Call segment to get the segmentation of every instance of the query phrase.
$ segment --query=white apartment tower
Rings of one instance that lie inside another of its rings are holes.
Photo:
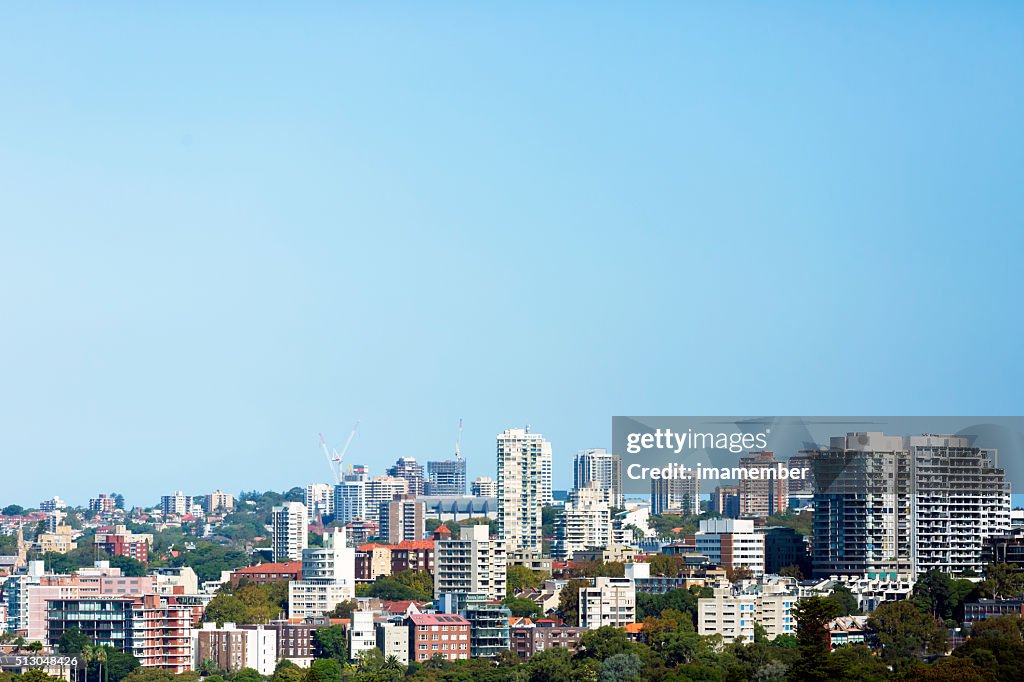
[[[374,476],[366,482],[365,501],[366,506],[365,519],[380,523],[382,513],[386,514],[386,505],[398,496],[405,495],[408,491],[409,484],[406,479],[393,476]]]
[[[297,561],[302,560],[302,551],[308,547],[308,530],[309,522],[306,506],[299,502],[286,502],[272,509],[273,549],[274,562]]]
[[[366,519],[366,479],[359,477],[354,477],[350,480],[347,478],[336,485],[334,489],[334,515],[335,521],[343,525],[359,519]]]
[[[535,552],[541,552],[541,508],[551,498],[550,479],[551,446],[541,434],[531,433],[525,429],[508,429],[497,436],[498,510],[499,538],[506,541],[509,551],[522,549]]]
[[[630,578],[596,577],[594,586],[579,588],[579,611],[580,627],[594,629],[604,626],[623,627],[636,621],[636,591],[634,581]]]
[[[621,464],[621,458],[617,455],[608,452],[602,448],[579,450],[575,457],[574,464],[574,489],[582,489],[592,485],[609,491],[610,503],[612,507],[622,507],[623,503]]]
[[[552,547],[552,557],[558,559],[570,559],[575,552],[593,548],[605,548],[613,544],[612,540],[611,507],[609,503],[610,492],[593,481],[585,487],[573,490],[555,529],[556,537]]]
[[[435,548],[435,598],[446,593],[458,593],[484,595],[489,599],[500,600],[506,596],[506,552],[504,542],[490,539],[487,524],[460,528],[460,538],[437,541]]]
[[[332,609],[339,603],[355,598],[355,549],[347,546],[345,529],[335,528],[324,536],[324,548],[307,548],[302,553],[302,580],[289,582],[289,615],[294,618],[317,617]]]
[[[471,484],[471,492],[473,496],[480,497],[497,497],[498,489],[496,481],[488,477],[477,477]]]
[[[305,493],[305,502],[308,512],[311,517],[333,514],[334,504],[334,500],[333,489],[331,485],[324,483],[311,483],[306,486]]]

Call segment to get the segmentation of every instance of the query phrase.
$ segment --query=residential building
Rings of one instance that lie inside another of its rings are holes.
[[[306,485],[304,498],[306,506],[311,518],[321,518],[324,516],[331,516],[334,512],[334,490],[332,486],[325,483],[312,483]]]
[[[460,538],[437,541],[434,572],[435,597],[448,593],[479,594],[491,599],[500,600],[506,596],[506,572],[505,543],[490,538],[487,524],[460,528]]]
[[[356,661],[361,653],[376,648],[376,632],[373,612],[357,610],[352,612],[350,626],[348,630],[349,656],[351,661]]]
[[[832,481],[813,496],[814,512],[812,555],[815,576],[827,576],[836,574],[914,576],[932,569],[951,574],[983,571],[983,549],[987,539],[1008,532],[1010,523],[1010,490],[1003,469],[998,468],[995,451],[972,447],[967,437],[938,435],[890,436],[877,432],[858,432],[832,438],[829,448],[811,454],[812,470],[818,481]]]
[[[407,540],[391,547],[391,572],[395,573],[406,570],[435,572],[435,540]]]
[[[636,621],[636,593],[634,581],[628,578],[596,577],[593,586],[580,588],[579,593],[579,610],[580,628],[595,629],[604,626],[622,627]]]
[[[234,510],[234,496],[219,489],[213,492],[204,496],[202,505],[205,512],[209,514],[218,512],[229,513]]]
[[[230,578],[231,587],[236,587],[242,583],[264,584],[268,583],[283,582],[302,579],[302,561],[288,561],[290,562],[264,563],[231,571]]]
[[[388,476],[400,478],[406,480],[408,493],[415,496],[425,494],[425,482],[424,469],[413,457],[403,457],[398,459],[394,465],[385,471]]]
[[[162,668],[175,673],[185,672],[193,667],[190,646],[192,627],[192,617],[190,607],[172,604],[158,595],[152,594],[139,597],[58,598],[47,601],[47,640],[55,643],[68,630],[74,627],[86,635],[94,646],[109,646],[134,656],[142,667]]]
[[[273,552],[273,558],[274,562],[300,561],[303,557],[303,552],[308,546],[308,531],[309,521],[306,507],[302,502],[284,502],[284,504],[272,508]]]
[[[551,444],[540,434],[530,432],[526,429],[508,429],[497,436],[498,506],[499,538],[506,542],[509,550],[524,549],[536,552],[541,551],[541,511],[546,501],[551,495],[550,487],[545,488],[545,469],[551,458]]]
[[[382,576],[390,575],[392,571],[392,550],[390,546],[377,543],[368,543],[358,546],[355,555],[355,575],[357,582],[371,582]]]
[[[410,644],[409,639],[410,628],[404,623],[398,623],[389,621],[376,624],[376,647],[381,650],[385,660],[393,656],[403,665],[409,665]]]
[[[749,570],[751,576],[758,577],[765,573],[765,535],[755,532],[753,520],[729,519],[708,519],[700,522],[699,530],[694,536],[694,543],[697,553],[707,556],[711,562],[722,567],[731,575],[739,569]]]
[[[462,660],[470,658],[470,623],[463,617],[453,614],[412,614],[407,619],[409,631],[409,662],[425,662],[436,656],[449,660]]]
[[[532,620],[528,618],[513,618],[510,629],[510,648],[522,658],[529,659],[535,654],[553,648],[564,648],[574,653],[579,644],[580,639],[586,629],[581,627],[562,625],[551,619],[544,619]]]
[[[398,496],[407,494],[408,486],[406,479],[389,476],[374,476],[367,481],[365,494],[366,504],[366,519],[381,524],[381,511],[386,509],[386,505]]]
[[[116,498],[100,493],[97,498],[91,498],[89,501],[89,510],[96,512],[101,515],[108,515],[113,513],[116,508]]]
[[[189,514],[193,503],[192,496],[186,495],[181,491],[176,491],[175,494],[162,496],[160,505],[162,513],[166,516],[170,515],[181,516]]]
[[[651,513],[656,514],[671,513],[685,515],[700,513],[700,480],[689,471],[683,476],[672,478],[665,478],[651,479]]]
[[[574,489],[561,515],[557,517],[555,527],[555,539],[551,549],[552,557],[561,560],[571,558],[575,552],[596,548],[604,548],[612,545],[612,530],[610,497],[611,493],[609,489],[600,487],[596,481],[590,481],[583,487]]]
[[[123,556],[138,560],[143,563],[148,563],[149,550],[153,543],[153,535],[146,533],[136,533],[129,531],[125,525],[118,525],[112,528],[99,528],[94,536],[95,547],[111,556]]]
[[[498,490],[498,482],[488,477],[482,477],[475,478],[471,485],[471,494],[476,497],[482,497],[497,498]]]
[[[49,512],[66,509],[67,503],[58,496],[42,501],[39,506],[40,510],[44,512]]]
[[[755,623],[763,627],[769,640],[783,634],[796,635],[796,622],[790,611],[798,599],[798,588],[796,579],[773,576],[762,580],[745,580],[734,583],[724,581],[713,588],[714,596],[698,599],[698,634],[703,635],[721,635],[726,643],[739,641],[754,642]]]
[[[260,626],[241,628],[232,623],[225,623],[218,627],[216,623],[207,622],[199,629],[192,631],[193,667],[198,670],[205,663],[210,661],[216,669],[231,673],[236,673],[245,668],[250,668],[265,676],[273,675],[278,655],[277,629]]]
[[[711,511],[715,512],[726,518],[739,518],[740,514],[739,486],[716,486],[711,496]]]
[[[619,456],[608,452],[602,448],[579,450],[574,459],[574,490],[593,487],[608,491],[610,506],[618,508],[623,506],[621,460]]]
[[[788,508],[789,494],[788,478],[782,478],[776,475],[780,464],[771,451],[759,451],[739,459],[739,467],[749,474],[738,481],[739,517],[762,519],[774,514],[784,512]],[[755,474],[748,473],[757,469]]]
[[[61,524],[56,526],[52,531],[41,533],[37,536],[36,542],[41,554],[51,552],[53,553],[64,554],[72,550],[77,549],[77,544],[74,540],[74,535],[75,531],[69,526]]]
[[[337,484],[334,489],[334,499],[333,508],[335,521],[344,525],[357,520],[363,520],[367,518],[366,494],[366,477],[362,475],[353,474],[346,475],[346,479]]]
[[[509,622],[512,614],[510,609],[497,600],[490,599],[483,595],[466,595],[460,614],[470,623],[470,654],[471,658],[494,657],[510,648],[510,635]]]
[[[1018,618],[1024,617],[1024,599],[1020,598],[1012,599],[979,599],[978,602],[964,603],[964,623],[969,626],[986,619],[999,616],[1012,616]]]
[[[428,479],[425,486],[425,494],[431,496],[462,496],[466,494],[466,461],[459,457],[453,460],[433,461],[427,461],[427,473]]]
[[[382,507],[381,519],[380,536],[390,544],[397,544],[405,540],[420,540],[424,538],[425,530],[424,511],[426,506],[417,500],[414,494],[397,495],[397,496]]]
[[[348,546],[344,530],[336,528],[324,536],[324,548],[304,548],[302,555],[302,580],[289,582],[289,615],[293,618],[318,617],[334,609],[338,603],[353,599],[355,595],[355,550]]]

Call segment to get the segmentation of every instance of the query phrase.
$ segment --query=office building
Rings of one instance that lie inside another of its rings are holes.
[[[424,538],[425,532],[425,504],[416,500],[416,495],[408,494],[399,496],[384,505],[381,517],[380,535],[388,544],[397,544],[406,540],[420,540]]]
[[[619,456],[608,452],[602,448],[580,450],[574,458],[574,489],[580,489],[594,486],[609,492],[609,501],[612,507],[618,508],[623,506],[621,460]]]
[[[506,596],[506,551],[504,542],[489,538],[487,524],[460,528],[460,538],[441,540],[436,543],[434,564],[435,597],[449,593],[456,593],[485,595],[488,599],[501,600]]]
[[[394,466],[387,469],[386,475],[406,480],[407,484],[407,493],[414,495],[421,495],[425,494],[426,483],[423,466],[417,463],[416,459],[409,457],[402,457],[397,460]]]
[[[580,588],[579,593],[579,610],[580,628],[593,629],[605,626],[623,627],[636,621],[636,594],[634,581],[628,578],[596,577],[593,586]]]
[[[541,515],[545,496],[550,497],[550,488],[544,490],[545,462],[550,462],[551,446],[541,434],[531,433],[525,429],[509,429],[497,436],[498,506],[499,537],[507,543],[509,551],[523,549],[537,552],[541,551]]]
[[[303,550],[308,547],[308,530],[309,522],[306,505],[299,502],[285,502],[281,505],[272,508],[272,526],[273,538],[272,542],[273,558],[275,562],[297,561],[302,559]]]
[[[748,474],[745,478],[741,478],[738,483],[739,511],[739,518],[750,518],[763,519],[773,514],[785,512],[788,507],[789,494],[788,479],[769,474],[778,470],[780,463],[775,457],[772,451],[751,452],[749,456],[739,458],[739,467],[746,470]],[[748,472],[756,470],[753,474]]]
[[[778,574],[783,568],[795,566],[799,568],[803,576],[810,576],[811,572],[810,556],[805,538],[793,528],[781,526],[773,526],[756,529],[764,536],[765,560],[765,572],[771,574]]]
[[[432,496],[462,496],[466,494],[466,463],[464,459],[458,458],[453,460],[435,461],[427,461],[427,474],[428,478],[425,488],[425,494]]]
[[[497,498],[498,489],[496,481],[488,477],[479,477],[474,479],[471,485],[471,494],[476,497],[480,497]]]

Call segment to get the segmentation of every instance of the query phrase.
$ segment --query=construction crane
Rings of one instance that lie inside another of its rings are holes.
[[[319,434],[321,448],[326,459],[333,478],[334,484],[340,484],[342,477],[342,472],[343,460],[357,432],[359,425],[358,420],[353,427],[341,451],[329,449],[323,434]]]
[[[458,432],[458,436],[456,445],[455,450],[455,454],[456,460],[462,460],[461,451],[461,445],[463,429],[463,421],[461,417],[459,420]]]

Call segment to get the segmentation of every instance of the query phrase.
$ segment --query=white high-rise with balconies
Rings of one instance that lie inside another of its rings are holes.
[[[289,615],[294,618],[318,617],[335,608],[338,603],[355,598],[355,550],[347,545],[345,529],[335,528],[324,536],[324,548],[307,548],[302,553],[302,580],[289,582]]]
[[[579,451],[574,459],[574,489],[580,489],[589,487],[594,483],[597,487],[609,491],[609,500],[612,507],[622,507],[623,503],[621,468],[621,458],[617,455],[608,452],[602,448],[593,448]]]
[[[379,523],[382,512],[386,514],[386,505],[398,496],[405,495],[408,491],[408,483],[407,479],[391,476],[373,476],[366,483],[366,519]]]
[[[597,482],[592,482],[585,487],[573,490],[563,512],[556,522],[555,532],[556,536],[552,548],[552,557],[558,559],[571,559],[574,552],[595,548],[606,548],[613,544],[612,540],[611,507],[609,503],[609,491],[598,486]]]
[[[487,524],[460,528],[460,537],[438,541],[435,546],[435,598],[447,593],[455,593],[485,595],[488,599],[501,600],[506,596],[506,554],[504,542],[490,538]]]
[[[546,502],[550,503],[551,495],[550,473],[552,445],[540,434],[513,428],[505,431],[497,436],[498,514],[499,538],[505,541],[510,551],[522,549],[535,552],[541,552],[541,511]]]
[[[272,508],[272,520],[273,538],[272,545],[274,561],[278,562],[302,560],[302,551],[308,546],[308,531],[309,521],[306,506],[300,502],[284,502],[283,504]]]

